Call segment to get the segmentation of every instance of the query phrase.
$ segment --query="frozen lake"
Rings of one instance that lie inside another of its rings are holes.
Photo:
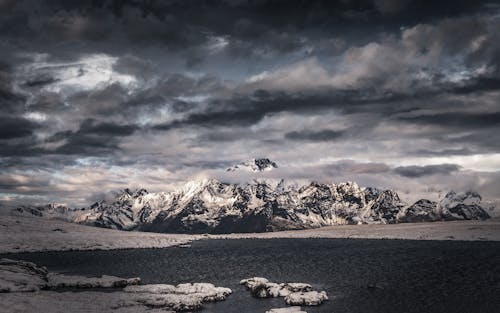
[[[331,300],[318,307],[307,307],[306,312],[386,313],[416,312],[489,313],[500,313],[500,242],[423,241],[348,239],[240,239],[236,240],[215,240],[195,241],[191,248],[135,249],[125,250],[47,252],[11,254],[7,257],[32,261],[53,271],[92,276],[104,274],[125,277],[140,276],[145,284],[158,283],[208,282],[233,289],[233,294],[224,302],[206,305],[203,312],[263,312],[267,309],[287,306],[282,299],[255,299],[238,283],[241,279],[254,276],[265,277],[275,282],[303,282],[312,284],[317,290],[326,290]]]

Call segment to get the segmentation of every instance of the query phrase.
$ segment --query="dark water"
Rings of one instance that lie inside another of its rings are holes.
[[[238,284],[240,279],[255,276],[262,276],[276,282],[303,282],[310,283],[319,290],[326,290],[331,300],[318,307],[307,307],[306,312],[363,313],[449,312],[454,313],[500,313],[500,242],[418,241],[342,239],[243,239],[239,240],[211,240],[195,242],[191,248],[142,249],[103,251],[57,252],[13,254],[7,257],[28,260],[47,267],[53,271],[92,276],[104,274],[128,277],[137,276],[142,278],[144,283],[157,283],[208,282],[233,289],[233,293],[226,301],[206,305],[204,312],[262,312],[273,307],[285,307],[284,299],[255,299]]]

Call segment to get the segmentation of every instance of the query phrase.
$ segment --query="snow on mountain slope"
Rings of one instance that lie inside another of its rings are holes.
[[[424,199],[421,199],[411,206],[406,208],[399,214],[398,219],[399,222],[421,222],[441,220],[482,220],[490,218],[486,207],[482,205],[482,198],[478,193],[470,191],[463,193],[457,193],[453,191],[449,191],[441,201],[437,202]]]
[[[38,206],[21,206],[15,209],[16,214],[23,214],[36,216],[46,218],[53,219],[57,219],[67,221],[71,221],[79,216],[79,212],[61,204],[51,203],[46,205]]]
[[[210,233],[261,232],[283,230],[315,228],[324,226],[344,224],[387,224],[447,220],[487,219],[489,215],[481,206],[481,197],[476,193],[470,192],[462,194],[451,192],[438,203],[423,199],[410,206],[404,203],[395,191],[360,187],[354,182],[331,184],[314,182],[298,187],[287,186],[282,180],[276,185],[267,181],[254,181],[244,184],[224,183],[214,179],[204,179],[190,182],[183,187],[172,192],[149,193],[143,189],[133,191],[126,189],[112,200],[97,202],[85,209],[79,210],[62,209],[52,210],[60,213],[45,216],[63,217],[77,223],[114,229],[177,233]],[[21,211],[37,215],[44,210],[23,208]]]
[[[439,204],[440,207],[447,220],[448,219],[486,219],[490,217],[486,211],[481,205],[482,198],[478,193],[469,191],[465,193],[458,193],[451,191],[445,197]]]
[[[226,171],[232,172],[238,170],[238,169],[242,169],[253,172],[258,172],[269,171],[275,168],[278,168],[278,165],[274,162],[267,158],[258,158],[256,159],[252,159],[238,164],[228,168]]]

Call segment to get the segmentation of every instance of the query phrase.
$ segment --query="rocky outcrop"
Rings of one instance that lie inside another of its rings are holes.
[[[283,297],[286,303],[290,305],[297,305],[316,306],[329,299],[325,291],[320,292],[313,290],[311,285],[304,283],[276,283],[268,281],[266,278],[258,277],[250,278],[241,280],[240,283],[246,287],[254,297],[263,298],[270,298]]]

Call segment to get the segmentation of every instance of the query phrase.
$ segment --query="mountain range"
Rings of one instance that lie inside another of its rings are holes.
[[[344,224],[367,224],[376,223],[383,224],[481,219],[489,218],[487,211],[481,204],[481,196],[474,192],[457,193],[449,192],[438,202],[422,199],[410,205],[403,202],[395,191],[372,188],[362,188],[354,182],[333,184],[313,182],[300,186],[293,185],[287,186],[282,179],[278,184],[263,180],[257,180],[244,184],[225,183],[214,179],[204,179],[189,182],[181,188],[172,192],[149,193],[144,189],[133,190],[125,189],[111,200],[102,200],[82,209],[71,209],[62,205],[26,206],[17,208],[17,212],[43,217],[60,219],[88,225],[125,230],[133,230],[172,233],[212,233],[257,232],[314,228],[325,226]]]

